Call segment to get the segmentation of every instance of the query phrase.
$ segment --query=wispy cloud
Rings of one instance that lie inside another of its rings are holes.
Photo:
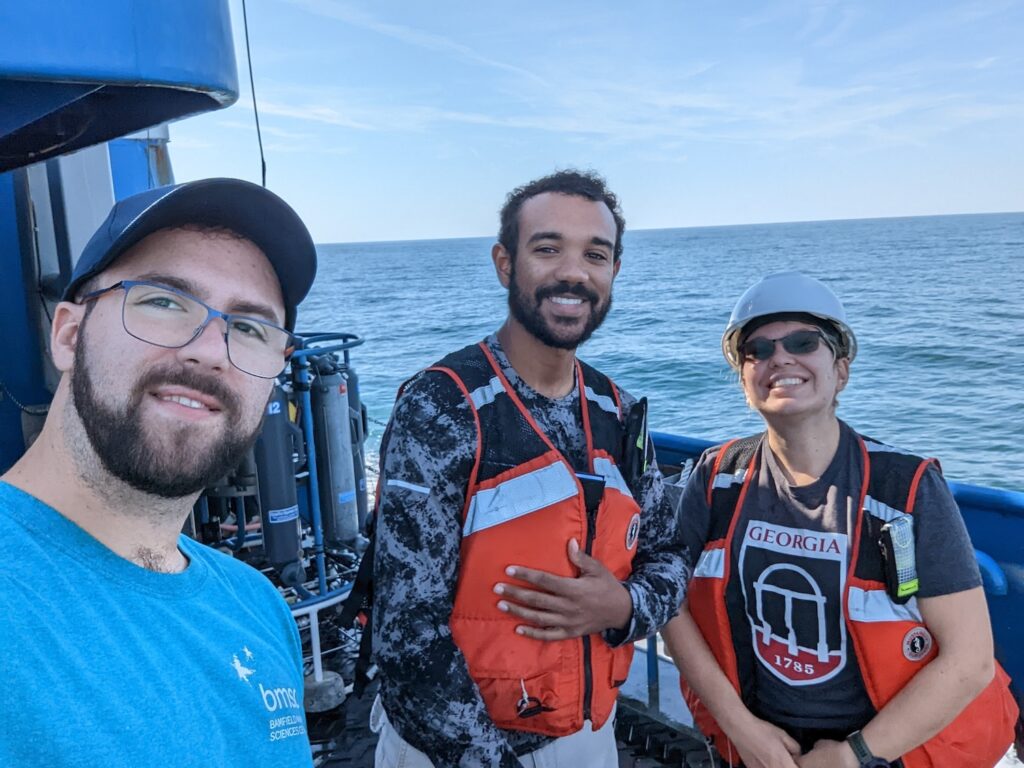
[[[272,125],[268,125],[262,120],[260,128],[263,134],[285,140],[300,142],[311,139],[313,134],[306,132],[300,132],[288,131]],[[255,122],[246,122],[227,120],[223,120],[216,123],[221,127],[233,130],[256,131]],[[263,109],[264,105],[259,105]]]
[[[265,144],[265,149],[268,153],[283,154],[293,154],[312,155],[317,157],[328,156],[350,156],[355,152],[351,147],[335,146],[329,146],[319,142],[305,144],[286,144],[274,142]]]
[[[803,218],[823,211],[823,200],[850,200],[850,208],[829,201],[828,215],[864,214],[863,200],[893,197],[892,212],[904,211],[904,200],[935,200],[938,210],[1020,208],[1019,126],[1024,124],[1024,56],[1018,43],[1024,15],[1020,0],[952,0],[928,5],[849,3],[838,0],[756,0],[739,9],[710,0],[641,4],[562,2],[500,8],[467,2],[432,5],[409,0],[265,0],[249,14],[264,145],[276,184],[292,184],[290,196],[321,217],[322,237],[340,239],[451,234],[490,227],[494,206],[480,202],[523,174],[564,163],[600,167],[623,189],[649,190],[654,219],[671,223],[682,186],[710,220],[735,220],[743,206],[762,218]],[[179,159],[194,151],[193,173],[247,174],[255,168],[252,105],[247,93],[232,110],[176,125],[172,133]],[[365,192],[353,205],[354,216],[341,224],[334,208],[338,176]],[[780,167],[787,170],[785,201],[757,192],[778,188]],[[402,203],[411,213],[395,217],[395,201],[429,199],[429,206]],[[400,190],[376,183],[379,178],[401,178]]]
[[[836,45],[851,33],[856,23],[863,15],[856,7],[845,6],[839,10],[839,18],[831,25],[830,29],[814,39],[813,45],[818,48],[826,48]]]
[[[350,130],[398,133],[425,132],[453,125],[541,132],[585,139],[607,145],[657,143],[664,148],[677,141],[764,144],[853,137],[872,145],[919,143],[941,133],[970,123],[1024,111],[1024,99],[1010,94],[997,102],[974,93],[938,92],[924,86],[890,85],[882,81],[814,87],[803,82],[801,66],[794,64],[751,74],[740,81],[721,80],[717,89],[686,90],[674,82],[610,80],[605,78],[568,77],[541,98],[509,104],[502,113],[470,109],[453,109],[431,104],[378,99],[371,93],[344,92],[331,88],[309,88],[276,92],[260,108],[266,114]]]
[[[303,103],[289,104],[261,99],[260,107],[261,113],[283,117],[291,118],[358,130],[374,130],[376,126],[369,122],[363,122],[349,116],[358,108],[348,109],[343,106],[325,103]]]
[[[796,35],[797,39],[808,41],[812,41],[829,32],[822,31],[831,25],[831,19],[837,6],[836,0],[821,0],[807,4],[800,2],[791,2],[787,3],[788,13],[802,19],[803,23]]]
[[[791,17],[795,11],[794,2],[780,2],[768,3],[758,11],[739,17],[737,24],[740,29],[749,30],[777,23]]]
[[[416,47],[453,56],[473,64],[482,65],[541,83],[545,80],[530,70],[503,62],[481,54],[469,47],[444,36],[403,25],[382,21],[365,11],[338,0],[288,0],[293,4],[317,15],[367,30]]]
[[[696,144],[743,144],[783,150],[790,145],[827,147],[844,138],[860,150],[889,145],[923,145],[942,133],[976,122],[1011,117],[1024,111],[1024,94],[973,87],[977,78],[1017,69],[998,48],[988,55],[941,56],[921,41],[991,13],[982,3],[958,3],[910,23],[907,13],[894,19],[880,35],[862,29],[873,21],[866,10],[831,0],[775,0],[755,15],[730,23],[743,34],[770,23],[772,41],[783,41],[778,52],[751,51],[711,60],[701,48],[667,61],[660,57],[608,60],[590,55],[607,42],[605,24],[581,34],[586,44],[545,50],[543,58],[512,44],[515,31],[491,30],[487,49],[507,51],[508,61],[482,54],[458,38],[381,18],[380,6],[363,7],[344,0],[283,0],[308,13],[321,26],[327,20],[391,39],[411,48],[405,61],[423,61],[421,78],[437,66],[471,88],[406,88],[404,79],[391,87],[300,84],[283,80],[261,83],[260,108],[266,134],[282,152],[290,144],[338,146],[342,134],[432,134],[437,146],[452,137],[452,127],[480,128],[475,135],[507,142],[515,135],[543,134],[597,149],[626,146],[672,159],[691,155]],[[225,122],[225,128],[252,130],[244,121]],[[529,63],[544,67],[541,78]]]

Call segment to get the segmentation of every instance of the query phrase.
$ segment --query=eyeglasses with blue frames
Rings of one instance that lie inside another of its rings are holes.
[[[769,360],[774,355],[777,342],[781,343],[785,351],[794,355],[807,355],[816,351],[819,347],[821,341],[829,342],[820,330],[803,329],[792,332],[780,338],[771,339],[764,337],[758,337],[746,340],[740,344],[738,350],[743,359],[761,361]]]
[[[275,378],[283,372],[294,347],[294,336],[286,330],[262,319],[222,312],[180,290],[153,282],[126,280],[82,296],[81,304],[119,290],[123,291],[122,320],[125,331],[136,339],[164,348],[182,348],[196,339],[215,318],[222,318],[225,324],[224,335],[228,358],[233,366],[252,376],[268,379]]]

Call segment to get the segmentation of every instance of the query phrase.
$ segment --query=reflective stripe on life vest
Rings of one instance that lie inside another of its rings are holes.
[[[848,617],[850,621],[871,623],[876,622],[888,622],[897,621],[923,623],[923,619],[917,604],[916,598],[912,597],[904,605],[894,603],[889,597],[884,588],[878,589],[863,589],[850,585],[847,601]]]
[[[617,418],[619,414],[618,404],[609,396],[596,393],[590,386],[585,386],[584,390],[586,398],[593,403],[606,412],[615,415]]]
[[[606,488],[613,488],[623,495],[630,496],[632,495],[621,473],[616,465],[609,459],[601,457],[596,457],[593,461],[593,465],[595,473],[605,478]]]
[[[722,547],[713,549],[706,549],[701,554],[694,569],[693,578],[723,578],[725,565],[725,551]]]
[[[864,499],[863,509],[875,517],[886,522],[890,522],[899,517],[906,516],[905,512],[884,503],[873,498],[867,494]],[[913,516],[908,516],[911,521],[913,525]]]
[[[716,474],[712,480],[712,488],[725,488],[734,485],[742,485],[746,477],[747,469],[745,468],[735,473],[727,473],[721,472]]]
[[[472,496],[463,529],[463,535],[467,537],[482,530],[505,523],[578,495],[579,491],[578,484],[564,463],[557,462],[518,476],[514,476],[491,488],[477,490]]]
[[[492,403],[497,396],[505,392],[505,389],[500,379],[496,375],[490,379],[488,383],[473,390],[470,394],[470,399],[475,409],[479,410],[488,404]]]

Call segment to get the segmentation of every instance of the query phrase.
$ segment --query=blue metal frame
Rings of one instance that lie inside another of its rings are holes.
[[[88,3],[46,3],[0,3],[0,23],[4,43],[0,48],[0,78],[71,83],[166,84],[230,96],[237,93],[238,81],[227,0],[176,0],[172,3],[161,3],[150,0],[92,0]]]
[[[47,404],[52,397],[44,385],[42,362],[43,340],[31,320],[29,302],[32,298],[26,275],[31,265],[25,263],[33,251],[28,247],[32,235],[27,214],[28,201],[27,179],[23,170],[0,175],[0,254],[4,254],[3,277],[0,281],[0,356],[0,380],[6,390],[0,389],[0,473],[5,471],[23,454],[22,413],[12,397],[27,405]]]
[[[152,157],[156,149],[157,142],[143,139],[117,139],[109,142],[108,147],[115,198],[119,201],[136,194],[147,191],[162,184],[158,177]]]
[[[176,0],[167,3],[150,0],[91,0],[87,3],[17,2],[0,3],[0,105],[0,169],[8,170],[72,151],[171,120],[229,105],[238,98],[238,80],[227,0]]]
[[[301,347],[292,354],[292,368],[296,387],[299,391],[303,434],[306,445],[307,467],[308,472],[307,501],[314,538],[314,556],[317,574],[318,594],[314,597],[305,598],[294,605],[293,608],[305,607],[342,591],[349,591],[352,585],[346,584],[335,590],[327,590],[326,566],[319,492],[317,460],[314,437],[311,395],[312,377],[310,371],[309,358],[326,354],[342,352],[347,365],[350,350],[364,343],[362,337],[346,333],[317,333],[297,336]]]

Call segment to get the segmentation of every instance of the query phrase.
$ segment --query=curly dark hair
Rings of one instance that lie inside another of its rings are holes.
[[[609,190],[603,177],[594,172],[565,169],[532,181],[513,190],[509,193],[500,212],[500,228],[497,240],[514,259],[517,250],[519,231],[518,215],[525,201],[540,194],[551,192],[580,197],[596,202],[602,202],[609,208],[616,225],[616,236],[614,248],[614,260],[618,261],[622,252],[622,239],[625,223],[616,195]]]

